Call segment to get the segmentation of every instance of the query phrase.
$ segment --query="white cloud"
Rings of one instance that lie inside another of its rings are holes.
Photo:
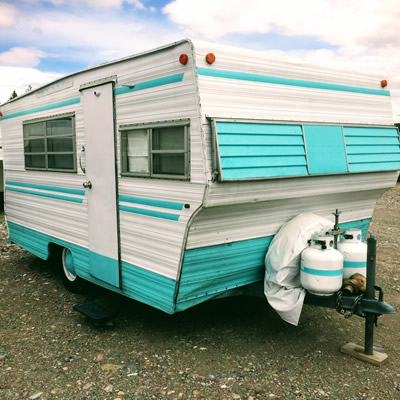
[[[3,31],[3,38],[16,43],[23,43],[27,46],[34,46],[38,43],[50,53],[62,53],[62,58],[68,58],[69,54],[73,59],[90,64],[94,64],[108,60],[129,55],[179,39],[183,36],[153,21],[148,21],[135,18],[128,19],[108,12],[98,12],[94,14],[87,12],[82,12],[78,15],[66,12],[54,11],[38,13],[32,16],[21,16],[15,28]]]
[[[14,89],[19,96],[28,89],[29,85],[34,89],[54,80],[60,77],[60,74],[42,72],[34,68],[20,67],[0,66],[0,103],[3,103],[7,101]]]
[[[49,57],[91,65],[125,56],[159,46],[163,43],[173,42],[183,36],[171,31],[156,22],[122,17],[107,10],[103,11],[90,12],[86,10],[77,14],[58,11],[44,11],[39,8],[37,13],[29,15],[20,14],[14,27],[1,30],[2,43],[14,42],[19,46],[0,54],[0,102],[6,102],[14,89],[20,94],[24,93],[29,84],[35,88],[60,76],[59,74],[43,73],[36,69],[19,67],[36,67],[41,57]],[[46,52],[33,48],[40,43],[40,48],[46,49]],[[17,67],[5,67],[13,65]]]
[[[257,46],[249,42],[248,47],[271,48],[271,44],[262,43],[268,33],[290,37],[300,37],[292,47],[298,47],[300,42],[305,44],[303,50],[285,52],[269,51],[272,56],[278,53],[302,59],[306,62],[332,66],[347,67],[354,71],[364,71],[381,74],[383,79],[387,79],[394,103],[394,112],[400,115],[400,37],[397,32],[400,19],[400,2],[396,0],[302,0],[281,0],[277,2],[261,0],[246,0],[245,5],[243,0],[174,0],[164,7],[163,11],[175,25],[167,25],[157,20],[152,6],[144,0],[49,0],[55,5],[65,5],[62,9],[44,9],[39,6],[45,0],[18,0],[18,4],[37,4],[29,14],[23,14],[22,7],[17,15],[15,8],[0,1],[0,23],[2,43],[12,43],[15,47],[0,55],[0,64],[15,65],[30,67],[36,66],[42,57],[50,56],[56,58],[78,61],[92,65],[145,50],[186,37],[203,38],[213,41],[235,44],[228,34],[248,34],[253,39],[262,38]],[[126,14],[122,7],[123,3],[132,5],[139,10],[148,10],[147,20],[134,14]],[[310,42],[322,46],[319,50],[307,49],[307,41],[303,38],[310,38]],[[41,49],[46,49],[46,54],[36,49],[39,43]],[[151,12],[155,19],[148,19]]]
[[[400,115],[400,36],[398,27],[400,19],[400,2],[396,0],[323,0],[282,0],[276,1],[254,0],[246,0],[245,7],[242,0],[174,0],[163,8],[163,12],[168,16],[170,20],[183,28],[189,36],[200,37],[208,40],[229,41],[229,34],[266,34],[271,33],[289,37],[309,37],[311,41],[321,44],[321,49],[326,42],[332,50],[307,50],[307,40],[304,40],[304,50],[284,53],[290,55],[301,56],[305,61],[333,66],[348,67],[354,71],[364,71],[381,74],[383,79],[388,79],[394,106],[394,115]]]
[[[218,39],[229,33],[259,33],[276,32],[284,35],[307,36],[313,36],[332,44],[345,44],[349,42],[365,43],[366,40],[397,41],[397,26],[400,15],[400,2],[396,0],[323,0],[281,0],[277,2],[261,0],[246,0],[245,8],[242,0],[175,0],[164,7],[163,12],[174,22],[184,27],[190,32],[200,34],[207,39]]]
[[[0,28],[7,28],[13,26],[16,21],[17,13],[16,9],[12,6],[8,4],[4,3],[0,3]]]
[[[40,59],[47,55],[42,51],[37,49],[31,48],[14,47],[8,51],[0,53],[0,65],[6,65],[32,67],[36,66],[40,63]]]

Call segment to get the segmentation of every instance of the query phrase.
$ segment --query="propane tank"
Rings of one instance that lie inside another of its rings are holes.
[[[343,277],[343,255],[338,251],[333,248],[334,240],[333,236],[319,236],[312,239],[309,243],[309,247],[304,250],[301,255],[301,263],[300,280],[303,287],[311,293],[325,296],[330,295],[341,289]]]
[[[338,244],[338,249],[342,254],[344,258],[344,267],[343,274],[344,279],[349,279],[354,273],[359,273],[366,277],[367,257],[367,245],[361,241],[362,237],[362,233],[361,229],[357,229],[353,228],[353,229],[346,230]]]

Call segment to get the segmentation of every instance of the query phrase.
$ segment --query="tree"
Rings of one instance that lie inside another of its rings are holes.
[[[11,95],[9,99],[10,100],[11,100],[17,97],[18,96],[15,90],[14,90]]]

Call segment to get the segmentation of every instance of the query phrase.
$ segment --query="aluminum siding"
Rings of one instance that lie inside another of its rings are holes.
[[[199,84],[201,103],[204,114],[215,117],[261,119],[265,120],[329,122],[334,123],[393,124],[390,97],[377,95],[276,84],[206,76],[199,74]],[[195,42],[197,62],[198,68],[203,68],[269,76],[280,78],[354,87],[383,91],[380,85],[381,77],[335,69],[327,67],[302,64],[271,57],[259,52]],[[215,64],[209,65],[205,60],[205,55],[212,51],[216,57]]]
[[[225,183],[216,183],[212,185],[208,193],[206,208],[197,214],[191,226],[188,239],[187,249],[232,242],[271,235],[275,234],[283,223],[303,212],[314,212],[320,215],[333,220],[332,212],[337,208],[342,211],[341,223],[363,219],[371,218],[376,201],[385,191],[394,185],[398,175],[397,171],[384,172],[348,175],[332,175],[298,178],[277,179],[264,181]]]
[[[73,75],[7,104],[1,108],[4,115],[15,115],[1,120],[5,151],[4,158],[6,173],[5,180],[39,185],[81,189],[86,177],[77,165],[77,173],[61,173],[24,170],[23,139],[22,125],[23,121],[70,112],[75,114],[77,155],[85,141],[82,100],[79,90],[81,85],[111,76],[117,76],[116,88],[123,88],[127,85],[150,81],[176,74],[184,74],[181,81],[115,95],[118,165],[120,173],[120,135],[118,131],[120,125],[182,119],[190,119],[190,181],[167,180],[124,177],[119,177],[119,195],[141,198],[149,200],[188,204],[179,211],[166,210],[156,205],[136,205],[143,215],[120,210],[121,256],[124,277],[129,281],[129,264],[158,274],[170,279],[176,279],[181,259],[189,219],[202,203],[206,179],[204,161],[203,140],[197,90],[195,84],[195,69],[191,43],[185,40],[177,45],[135,58],[131,58]],[[7,191],[6,215],[9,221],[63,241],[87,248],[87,205],[85,197],[81,204],[15,191]],[[166,212],[178,213],[177,220],[156,218]],[[189,63],[183,67],[178,61],[180,53],[188,53]],[[51,104],[67,104],[72,98],[74,104],[52,108]],[[90,279],[84,266],[77,273]],[[121,196],[120,209],[129,206]],[[38,111],[23,115],[28,110]]]
[[[153,57],[160,57],[161,53],[156,53],[137,60],[138,65],[119,75],[119,81],[121,85],[144,80],[144,73],[148,79],[184,72],[183,82],[158,87],[144,91],[128,93],[116,96],[116,106],[117,130],[121,125],[181,119],[190,119],[190,181],[184,181],[126,177],[120,177],[119,195],[154,200],[187,204],[180,210],[172,210],[151,205],[135,204],[134,207],[152,213],[167,213],[178,215],[177,220],[153,217],[148,215],[120,211],[121,257],[123,262],[138,266],[172,279],[177,279],[187,229],[190,217],[202,203],[206,181],[200,113],[195,82],[195,67],[193,63],[192,51],[189,43],[185,43],[165,53],[163,62],[154,60]],[[183,67],[178,61],[181,53],[189,54],[189,63]],[[120,207],[133,205],[120,200]],[[117,145],[120,150],[120,135],[117,135],[118,141]]]

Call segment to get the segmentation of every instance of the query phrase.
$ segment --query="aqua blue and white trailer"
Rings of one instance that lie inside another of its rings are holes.
[[[389,90],[382,87],[380,77],[307,65],[269,58],[262,53],[182,40],[167,46],[74,73],[10,101],[1,107],[5,170],[6,214],[10,240],[45,260],[54,252],[60,255],[66,282],[72,285],[82,280],[89,281],[172,314],[212,298],[229,294],[237,289],[263,280],[265,254],[271,240],[281,225],[298,214],[309,211],[328,218],[335,209],[341,209],[342,226],[367,230],[377,199],[396,182],[400,167],[399,135],[393,124]]]

